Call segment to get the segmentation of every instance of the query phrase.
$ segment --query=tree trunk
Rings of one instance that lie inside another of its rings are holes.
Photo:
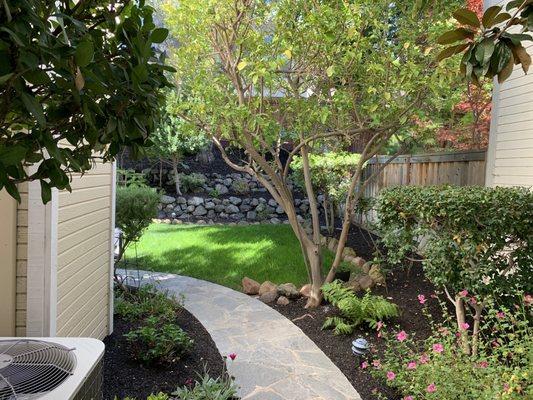
[[[484,306],[481,304],[474,304],[473,307],[475,311],[474,320],[473,334],[472,339],[472,354],[474,357],[477,356],[478,352],[479,340],[479,334],[480,328],[481,316]]]
[[[470,345],[468,339],[468,332],[462,328],[465,322],[466,322],[465,317],[465,311],[464,302],[463,298],[457,295],[454,302],[456,312],[456,316],[458,328],[461,336],[462,347],[464,354],[470,354]]]
[[[175,157],[173,157],[172,160],[172,165],[174,176],[174,180],[175,184],[176,194],[180,196],[182,195],[182,193],[180,189],[180,180],[177,168],[178,163],[178,159]]]
[[[311,244],[311,245],[304,246],[307,256],[309,262],[309,266],[311,275],[311,283],[312,287],[311,290],[310,295],[304,308],[314,308],[320,305],[322,299],[322,295],[321,288],[323,284],[322,263],[320,252],[320,245]]]

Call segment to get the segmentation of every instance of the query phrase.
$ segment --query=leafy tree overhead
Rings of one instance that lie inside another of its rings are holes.
[[[319,305],[321,297],[320,289],[324,281],[331,281],[341,260],[353,212],[366,184],[376,176],[361,178],[364,163],[379,152],[395,137],[402,145],[415,139],[420,132],[418,121],[426,119],[428,110],[442,95],[442,88],[451,87],[443,71],[447,65],[436,66],[432,54],[434,41],[448,27],[444,18],[458,5],[438,2],[429,10],[416,8],[411,0],[392,2],[385,0],[330,1],[286,0],[271,2],[256,0],[210,0],[206,1],[183,0],[165,3],[166,19],[179,46],[175,51],[176,80],[188,88],[188,93],[176,106],[175,112],[201,129],[214,140],[228,164],[236,170],[254,175],[286,212],[291,226],[301,245],[313,287],[308,307]],[[366,137],[360,158],[348,179],[342,232],[335,259],[327,276],[323,276],[319,217],[309,155],[330,147],[339,148],[362,136]],[[287,178],[295,155],[300,157],[306,194],[310,201],[311,226],[307,227],[298,220]],[[245,159],[234,161],[226,155],[222,140],[245,151]],[[292,144],[287,163],[281,155],[285,141]]]
[[[154,129],[162,99],[161,89],[170,86],[163,72],[172,70],[157,53],[153,45],[164,41],[168,33],[166,29],[156,27],[152,20],[153,9],[142,0],[135,1],[71,0],[58,1],[32,0],[21,1],[4,0],[0,6],[0,188],[5,188],[15,198],[20,200],[17,183],[40,180],[43,202],[51,198],[51,188],[70,189],[69,174],[73,172],[84,172],[91,168],[94,156],[110,162],[123,144],[129,146],[135,155],[150,143],[148,138]]]

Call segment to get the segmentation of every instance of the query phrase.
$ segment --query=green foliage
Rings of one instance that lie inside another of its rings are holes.
[[[180,160],[183,156],[195,154],[208,146],[208,141],[204,134],[196,129],[193,125],[182,119],[171,114],[167,114],[161,118],[157,128],[151,137],[153,144],[149,149],[149,155],[158,158],[166,158],[174,160]]]
[[[446,288],[453,294],[465,289],[477,296],[496,295],[500,297],[512,296],[518,290],[533,291],[533,277],[531,270],[533,259],[533,192],[523,188],[454,187],[450,186],[416,187],[411,186],[388,189],[382,192],[377,200],[378,222],[377,229],[386,248],[387,261],[394,265],[401,264],[408,253],[423,253],[423,263],[426,275],[435,285]]]
[[[206,183],[206,179],[204,175],[196,173],[189,174],[180,174],[180,178],[181,186],[184,192],[189,193],[195,192],[203,187]]]
[[[169,293],[156,290],[153,286],[145,285],[136,290],[117,289],[117,294],[115,300],[115,314],[126,320],[131,322],[140,320],[149,316],[157,316],[171,321],[175,316],[177,309],[181,307],[180,301]]]
[[[16,183],[33,180],[40,180],[43,202],[50,201],[52,187],[70,190],[69,173],[89,171],[94,155],[106,161],[113,160],[121,146],[129,146],[135,156],[145,147],[158,119],[163,97],[160,89],[171,86],[164,75],[164,71],[172,71],[157,54],[153,44],[164,40],[168,32],[162,28],[156,28],[152,16],[154,10],[143,1],[117,1],[111,7],[108,1],[99,0],[78,2],[33,0],[21,1],[5,0],[0,8],[0,137],[0,189],[5,187],[12,197],[20,200]],[[38,164],[35,172],[25,167]]]
[[[368,292],[361,298],[357,297],[350,289],[343,287],[342,283],[337,281],[322,286],[322,290],[325,300],[329,302],[339,309],[340,317],[328,317],[321,328],[325,329],[334,328],[334,334],[351,334],[358,325],[365,323],[374,328],[379,321],[398,316],[398,307],[381,296],[372,295]]]
[[[356,169],[360,158],[360,154],[349,153],[345,152],[329,152],[322,154],[314,154],[310,155],[309,160],[311,172],[311,178],[314,189],[337,201],[341,200],[346,195],[349,184],[349,179]],[[302,157],[296,157],[291,165],[293,169],[293,176],[297,184],[302,188],[304,187]]]
[[[461,75],[477,83],[484,77],[491,79],[496,76],[501,84],[512,74],[514,65],[520,64],[526,74],[531,64],[531,57],[522,42],[532,41],[533,37],[525,32],[533,30],[533,1],[514,0],[507,3],[505,12],[502,6],[495,5],[487,9],[480,21],[475,12],[464,8],[452,13],[461,26],[438,37],[438,43],[444,45],[454,45],[443,50],[438,57],[438,61],[462,53],[461,68]],[[509,32],[510,27],[522,27],[521,32]]]
[[[445,323],[437,324],[430,320],[433,332],[427,339],[420,340],[410,337],[401,341],[384,329],[380,332],[386,343],[386,349],[381,359],[374,362],[370,373],[386,381],[388,385],[397,389],[402,396],[410,396],[414,399],[428,400],[445,399],[514,400],[533,398],[533,362],[533,333],[530,323],[531,307],[522,303],[509,310],[488,300],[486,317],[482,321],[479,343],[481,352],[476,356],[466,355],[461,349],[460,339],[456,336],[457,330],[453,322],[454,318],[446,312],[447,307],[442,303],[445,316]],[[424,308],[425,315],[430,318],[429,312]],[[470,328],[467,334],[471,334]]]
[[[148,187],[146,177],[143,173],[136,172],[135,170],[129,169],[117,169],[117,184],[121,186]]]
[[[236,398],[237,393],[237,389],[235,384],[229,377],[213,378],[206,373],[198,379],[193,386],[189,387],[185,386],[177,389],[177,390],[171,394],[181,400],[231,400]]]
[[[136,186],[119,187],[116,190],[116,226],[121,229],[123,236],[122,244],[119,250],[120,259],[127,247],[132,243],[138,241],[151,222],[151,220],[157,216],[157,208],[160,197],[154,189],[148,187]]]
[[[147,364],[159,363],[161,364],[173,362],[180,359],[184,355],[193,347],[193,339],[177,325],[168,321],[160,316],[149,316],[140,327],[125,334],[128,341],[130,351],[133,358]]]
[[[162,392],[160,392],[156,394],[152,394],[147,397],[146,400],[168,400],[170,399],[168,395]],[[136,398],[130,397],[126,397],[121,400],[136,400]],[[114,400],[120,400],[115,396]]]
[[[244,180],[238,179],[233,181],[231,186],[234,192],[242,195],[247,194],[251,191],[250,190],[248,183]]]

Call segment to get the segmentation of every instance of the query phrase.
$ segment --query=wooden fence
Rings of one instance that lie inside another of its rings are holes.
[[[416,185],[425,186],[446,184],[464,186],[478,185],[483,186],[485,182],[485,150],[475,151],[459,152],[443,154],[442,153],[415,155],[403,155],[396,158],[388,165],[369,183],[365,189],[364,197],[371,198],[376,197],[381,190],[388,187],[406,185]],[[390,157],[386,156],[377,156],[369,161],[363,172],[363,178],[367,179],[379,170]],[[365,215],[359,215],[355,218],[356,222],[364,225],[375,220],[375,212],[371,211]]]

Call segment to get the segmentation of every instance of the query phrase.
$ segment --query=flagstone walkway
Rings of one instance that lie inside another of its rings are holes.
[[[228,360],[228,370],[239,387],[239,394],[242,400],[361,400],[360,396],[342,373],[322,351],[294,324],[275,310],[256,299],[228,288],[202,280],[172,274],[135,271],[132,279],[139,280],[143,283],[153,283],[179,296],[184,295],[184,307],[201,322],[210,334],[222,355],[237,354],[235,361]]]

